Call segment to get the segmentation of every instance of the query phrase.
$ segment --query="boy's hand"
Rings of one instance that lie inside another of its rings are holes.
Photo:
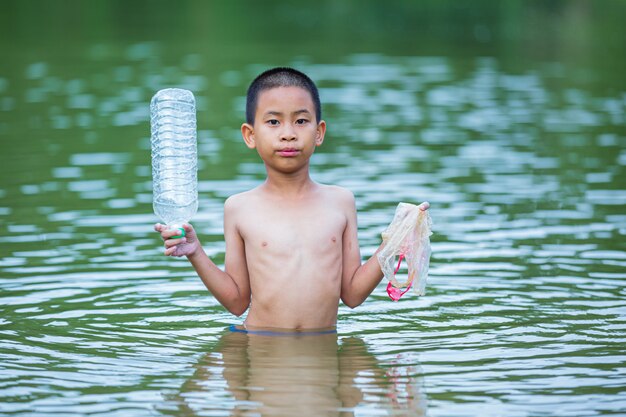
[[[154,225],[154,230],[160,233],[165,243],[164,244],[166,249],[163,253],[167,256],[174,256],[178,257],[185,256],[192,256],[198,251],[201,246],[194,229],[190,224],[183,224],[182,226],[185,230],[185,237],[173,239],[170,237],[180,235],[180,229],[170,229],[165,225],[158,223]]]
[[[429,202],[422,202],[418,207],[421,211],[425,211],[429,209],[430,205]]]

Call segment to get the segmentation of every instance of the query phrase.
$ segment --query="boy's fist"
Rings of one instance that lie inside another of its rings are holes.
[[[165,225],[158,223],[154,225],[154,230],[159,233],[164,241],[164,245],[166,249],[163,253],[167,256],[174,256],[178,257],[183,256],[190,256],[196,253],[200,247],[200,244],[194,229],[191,225],[186,223],[181,226],[185,231],[185,235],[184,237],[172,239],[173,236],[179,236],[181,231],[177,228],[169,228]]]

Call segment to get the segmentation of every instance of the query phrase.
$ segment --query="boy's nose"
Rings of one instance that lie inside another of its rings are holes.
[[[281,141],[291,141],[296,139],[296,136],[295,131],[292,127],[288,126],[286,126],[282,129],[280,137]]]

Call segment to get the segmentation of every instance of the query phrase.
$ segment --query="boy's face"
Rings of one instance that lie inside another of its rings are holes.
[[[308,167],[308,162],[316,147],[322,144],[325,132],[325,122],[316,120],[314,103],[308,91],[299,87],[279,87],[262,91],[258,96],[254,125],[246,124],[242,125],[242,134],[247,146],[252,149],[256,149],[268,168],[290,173]]]

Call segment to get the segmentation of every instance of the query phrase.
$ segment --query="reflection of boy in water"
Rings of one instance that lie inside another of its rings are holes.
[[[205,253],[192,226],[185,224],[186,238],[169,239],[180,232],[159,224],[154,226],[165,241],[166,255],[187,257],[208,289],[230,312],[239,316],[250,308],[245,322],[246,326],[298,329],[328,328],[336,325],[339,299],[352,308],[360,305],[384,277],[375,255],[362,265],[357,235],[357,219],[353,194],[344,188],[316,183],[309,177],[309,162],[315,148],[323,143],[327,125],[321,118],[321,107],[317,88],[307,75],[289,68],[275,68],[258,76],[247,91],[246,121],[241,128],[243,139],[249,148],[256,149],[265,165],[267,176],[265,182],[252,190],[231,196],[224,205],[225,271],[220,270]]]
[[[426,408],[425,400],[419,392],[406,392],[406,387],[410,385],[419,390],[413,366],[400,366],[388,369],[383,369],[361,339],[355,337],[343,338],[339,344],[337,334],[306,336],[287,335],[281,336],[263,336],[227,331],[220,340],[215,350],[206,356],[197,364],[195,373],[183,386],[177,399],[180,415],[202,415],[207,412],[232,409],[231,416],[248,415],[279,416],[351,416],[358,405],[365,409],[394,410],[390,414],[404,416],[425,416]],[[228,394],[234,396],[235,404],[224,397],[222,390],[216,387],[222,379],[226,381]]]

